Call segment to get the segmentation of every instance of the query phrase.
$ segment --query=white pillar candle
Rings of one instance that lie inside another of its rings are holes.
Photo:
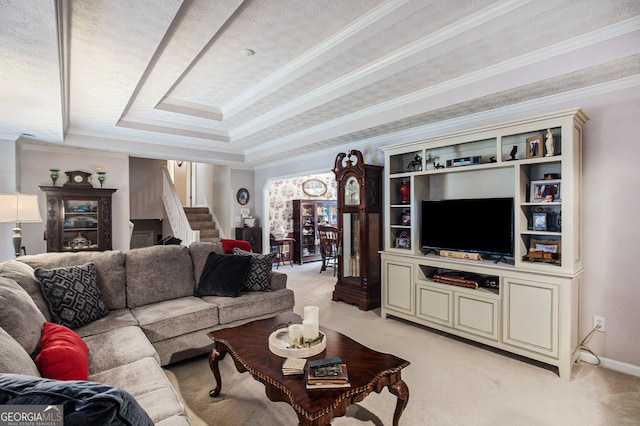
[[[304,319],[303,322],[303,330],[304,342],[308,341],[313,340],[317,338],[319,334],[319,326],[318,322],[314,319]]]
[[[299,324],[293,324],[288,327],[289,342],[290,346],[300,346],[303,342],[303,325]]]
[[[304,308],[304,320],[315,320],[319,325],[319,307],[317,306],[307,306],[305,307]]]

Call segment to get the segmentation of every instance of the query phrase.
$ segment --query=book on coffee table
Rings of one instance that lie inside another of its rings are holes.
[[[342,388],[351,386],[348,377],[347,367],[345,363],[315,368],[309,368],[307,374],[307,378],[306,389]]]

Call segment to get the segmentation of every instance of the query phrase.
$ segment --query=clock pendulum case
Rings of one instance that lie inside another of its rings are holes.
[[[381,298],[381,268],[379,252],[382,248],[382,166],[365,164],[361,151],[352,150],[348,153],[337,154],[333,171],[336,177],[337,186],[338,226],[339,233],[338,248],[338,276],[332,299],[356,305],[362,310],[370,310],[380,306]]]

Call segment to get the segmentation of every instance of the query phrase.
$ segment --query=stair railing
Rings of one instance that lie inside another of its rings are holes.
[[[223,228],[217,218],[214,211],[209,202],[206,196],[205,195],[204,200],[205,207],[207,207],[209,211],[212,216],[212,221],[214,222],[215,226],[219,233],[219,237],[222,238],[226,238],[225,235]]]
[[[164,167],[163,174],[163,202],[173,235],[175,237],[181,240],[183,245],[189,245],[200,240],[200,231],[191,229],[191,227],[186,216],[184,209],[175,189],[173,182],[166,167]]]

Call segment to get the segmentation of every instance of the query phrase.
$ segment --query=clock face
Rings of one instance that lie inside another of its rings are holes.
[[[69,180],[63,186],[71,186],[90,187],[92,186],[89,180],[89,176],[91,176],[91,173],[80,171],[72,171],[68,172],[65,172]]]
[[[359,195],[360,190],[358,180],[353,176],[349,176],[345,184],[344,197],[344,205],[356,206],[360,204]]]

